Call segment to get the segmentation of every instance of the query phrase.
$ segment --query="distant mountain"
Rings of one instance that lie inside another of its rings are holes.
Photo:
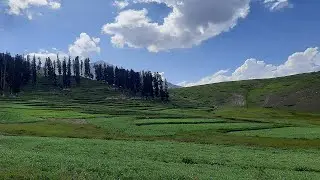
[[[95,65],[100,65],[101,64],[102,65],[107,64],[105,65],[113,66],[113,65],[104,61],[100,60],[101,61],[98,61],[90,63],[91,67],[93,67]]]
[[[169,89],[173,89],[182,88],[181,86],[176,85],[169,82],[168,83],[168,87]]]

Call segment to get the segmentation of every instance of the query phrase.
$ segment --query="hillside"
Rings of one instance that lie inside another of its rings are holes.
[[[247,86],[257,87],[249,92],[250,98],[269,92],[283,92],[283,85],[288,89],[309,86],[316,90],[319,81],[316,74],[309,74],[277,80],[246,81],[171,90],[172,102],[164,102],[137,97],[122,89],[110,87],[104,83],[82,78],[80,86],[73,85],[70,89],[62,89],[53,85],[45,78],[40,78],[36,86],[25,86],[17,96],[0,96],[0,179],[239,179],[279,179],[286,176],[290,179],[319,179],[320,135],[320,115],[315,113],[293,112],[262,108],[254,108],[253,99],[250,108],[214,109],[208,106],[220,101],[220,106],[233,105],[229,94],[236,94],[240,97],[245,93]],[[241,104],[239,98],[237,104]]]
[[[171,90],[171,97],[174,102],[188,102],[211,107],[257,107],[274,108],[315,112],[320,112],[320,72],[315,73],[303,74],[285,77],[270,79],[229,82],[214,84],[193,87],[176,89]]]

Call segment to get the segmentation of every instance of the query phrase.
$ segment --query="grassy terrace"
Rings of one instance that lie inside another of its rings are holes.
[[[179,94],[189,90],[182,89],[179,93],[173,92],[173,101],[167,104],[133,98],[94,82],[84,82],[88,85],[80,88],[74,88],[69,91],[43,91],[42,87],[36,91],[26,91],[18,97],[12,97],[0,98],[0,179],[137,179],[320,179],[320,114],[313,112],[305,112],[270,109],[254,106],[247,108],[237,108],[229,106],[214,108],[207,102],[197,103],[190,99],[180,98]]]

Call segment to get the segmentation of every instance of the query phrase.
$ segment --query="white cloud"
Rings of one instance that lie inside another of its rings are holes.
[[[61,3],[59,2],[51,1],[50,3],[49,1],[49,6],[53,9],[60,9],[61,7]]]
[[[164,82],[165,78],[166,80],[165,73],[165,72],[159,72],[159,74]]]
[[[172,12],[165,18],[163,24],[152,22],[150,18],[148,18],[148,9],[136,10],[131,9],[120,12],[113,23],[109,23],[103,26],[102,33],[111,35],[111,41],[115,46],[120,47],[128,46],[134,48],[146,48],[151,52],[165,51],[167,50],[179,48],[189,48],[229,30],[236,26],[239,20],[244,18],[248,15],[250,7],[250,0],[202,0],[201,2],[193,0],[135,0],[134,3],[149,3],[153,2],[158,3],[163,3],[172,9]]]
[[[320,71],[320,52],[318,47],[313,48],[308,48],[303,52],[299,52],[295,53],[288,57],[287,61],[283,64],[279,65],[266,64],[268,63],[254,59],[250,59],[246,60],[244,64],[238,68],[231,74],[228,75],[229,70],[222,70],[210,76],[206,77],[202,79],[197,82],[189,83],[191,82],[183,82],[178,84],[178,85],[187,87],[192,86],[208,84],[229,81],[233,81],[253,79],[261,79],[279,77],[292,75],[296,74]]]
[[[289,1],[290,0],[264,0],[264,4],[271,10],[269,11],[275,11],[280,10],[285,8],[289,8],[293,6]]]
[[[118,9],[122,9],[126,8],[129,4],[130,3],[126,0],[116,0],[115,2],[114,0],[113,6],[117,7]]]
[[[38,62],[38,58],[40,58],[42,62],[43,63],[44,63],[46,58],[50,57],[51,61],[56,61],[57,59],[57,54],[61,60],[64,58],[69,58],[69,56],[73,58],[77,56],[80,56],[80,58],[84,58],[88,57],[93,53],[99,53],[100,49],[99,45],[100,39],[98,38],[92,38],[88,35],[85,33],[81,33],[79,38],[77,38],[75,42],[73,44],[69,45],[69,52],[67,53],[56,48],[52,48],[50,51],[43,49],[41,49],[37,52],[26,53],[31,57],[36,56]]]
[[[130,2],[143,4],[150,3],[162,3],[173,10],[168,16],[163,19],[163,24],[153,22],[148,16],[149,10],[145,9],[140,10],[130,9],[119,12],[113,22],[106,24],[102,27],[102,33],[107,34],[111,36],[111,43],[116,47],[122,48],[126,46],[133,48],[145,48],[152,52],[167,51],[172,49],[185,48],[189,48],[200,44],[204,41],[219,35],[230,30],[236,26],[240,20],[246,18],[250,11],[250,3],[255,1],[263,4],[272,11],[274,11],[293,6],[288,0],[200,0],[121,0],[123,1],[116,0],[113,5],[121,9],[128,6]]]
[[[60,0],[8,0],[8,8],[7,10],[8,14],[13,15],[26,15],[30,20],[33,19],[33,14],[29,9],[33,7],[44,7],[52,9],[59,9],[61,6]]]
[[[38,62],[39,57],[43,66],[44,65],[46,58],[50,57],[49,58],[53,61],[56,61],[57,59],[57,55],[59,55],[59,59],[62,60],[65,58],[68,58],[69,56],[68,54],[63,52],[64,51],[60,51],[55,48],[51,48],[53,49],[50,51],[41,49],[37,52],[32,52],[27,54],[26,56],[29,55],[32,60],[33,56],[35,56],[37,60],[37,64]]]
[[[73,44],[69,45],[69,53],[71,56],[75,56],[88,57],[90,54],[95,53],[100,53],[101,50],[99,46],[100,40],[100,38],[97,38],[91,37],[85,33],[81,33],[79,38],[77,38],[75,42]]]

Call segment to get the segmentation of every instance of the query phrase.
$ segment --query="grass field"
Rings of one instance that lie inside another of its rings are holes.
[[[84,82],[86,86],[79,88],[74,88],[69,91],[45,91],[41,90],[31,91],[26,91],[17,97],[0,97],[0,179],[300,179],[320,179],[320,114],[312,112],[303,112],[264,108],[258,106],[213,108],[211,104],[201,103],[193,103],[189,100],[183,99],[176,99],[169,103],[163,103],[155,101],[147,101],[131,97],[95,82]]]
[[[173,95],[172,100],[178,103],[181,102],[188,103],[186,102],[212,107],[216,106],[231,107],[241,105],[249,107],[255,107],[278,108],[295,111],[304,111],[318,113],[320,112],[320,72],[316,72],[314,73],[302,74],[291,76],[278,78],[258,80],[254,80],[220,83],[172,90]]]

